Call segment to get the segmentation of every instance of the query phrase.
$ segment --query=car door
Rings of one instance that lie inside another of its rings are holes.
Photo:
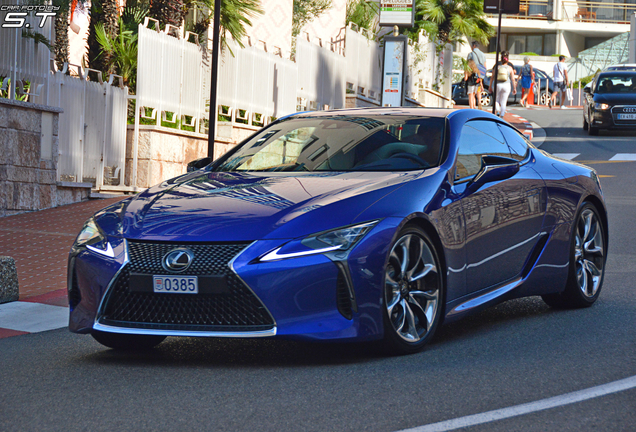
[[[473,120],[463,126],[459,140],[454,187],[456,193],[460,195],[466,228],[465,250],[466,254],[466,295],[511,279],[519,275],[527,258],[538,240],[545,212],[545,188],[542,178],[532,169],[533,161],[528,152],[522,155],[512,152],[496,120]],[[502,164],[519,162],[519,171],[507,179],[480,184],[475,180],[482,174],[486,155],[502,158]]]

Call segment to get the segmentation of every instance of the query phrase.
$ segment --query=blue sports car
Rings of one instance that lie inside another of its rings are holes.
[[[439,325],[508,299],[539,295],[553,307],[590,307],[601,293],[608,243],[608,221],[598,176],[590,167],[558,159],[534,147],[513,127],[491,114],[476,110],[380,108],[302,113],[283,118],[265,127],[210,165],[162,183],[100,211],[87,221],[71,250],[68,268],[68,296],[70,304],[70,331],[90,334],[100,343],[119,350],[154,347],[167,336],[291,338],[320,341],[379,341],[393,353],[412,353],[423,349]]]

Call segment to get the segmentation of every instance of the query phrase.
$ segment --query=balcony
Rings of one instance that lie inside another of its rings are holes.
[[[624,3],[610,3],[606,1],[599,1],[595,2],[587,1],[571,1],[565,0],[561,1],[551,0],[520,0],[518,15],[508,15],[504,14],[503,17],[510,19],[551,20],[556,19],[564,22],[605,23],[629,24],[631,15],[636,11],[636,4]],[[560,7],[560,16],[554,13],[554,7]],[[486,14],[490,18],[496,18],[497,14]]]

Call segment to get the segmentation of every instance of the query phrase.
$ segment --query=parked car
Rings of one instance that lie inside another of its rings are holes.
[[[98,342],[116,349],[150,348],[169,336],[292,338],[311,341],[382,341],[393,354],[420,351],[432,338],[438,326],[514,297],[541,295],[550,306],[590,307],[601,293],[608,241],[607,217],[598,177],[593,169],[556,158],[532,146],[520,132],[494,115],[483,111],[399,107],[299,113],[271,123],[204,168],[173,178],[102,210],[87,221],[73,245],[68,264],[71,332],[91,334]]]
[[[636,129],[636,71],[612,70],[597,74],[589,87],[584,87],[583,128],[591,135],[597,135],[600,129]]]
[[[540,69],[534,68],[535,74],[535,81],[540,82],[541,91],[535,94],[535,104],[546,105],[550,98],[554,87],[553,79]],[[468,105],[468,97],[466,90],[465,81],[461,81],[453,84],[452,89],[452,98],[456,104],[463,105]],[[480,95],[483,106],[492,106],[492,94],[488,91],[490,83],[490,76],[493,70],[489,70],[484,81],[484,89]],[[521,99],[521,84],[519,79],[517,85],[517,94],[510,93],[508,100],[508,104],[512,104],[519,103]],[[519,77],[521,70],[521,66],[514,66],[516,75]]]

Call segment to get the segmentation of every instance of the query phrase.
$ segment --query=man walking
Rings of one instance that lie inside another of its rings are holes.
[[[560,108],[563,109],[564,107],[565,95],[567,87],[569,81],[568,78],[567,69],[565,65],[565,56],[561,55],[560,54],[558,63],[554,65],[553,71],[554,89],[551,99],[551,106],[555,106],[557,92],[561,93],[560,94]]]
[[[478,43],[474,40],[471,45],[472,51],[468,54],[467,59],[468,61],[473,60],[475,63],[479,72],[480,83],[477,87],[475,92],[475,96],[477,100],[478,107],[480,110],[482,109],[481,94],[483,87],[483,78],[485,78],[486,72],[486,59],[484,54],[478,47]]]

